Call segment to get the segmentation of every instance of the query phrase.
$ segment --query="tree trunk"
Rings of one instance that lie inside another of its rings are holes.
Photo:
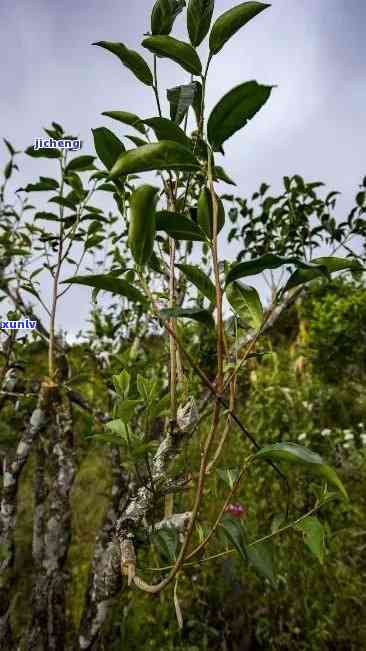
[[[15,555],[14,533],[17,519],[17,498],[19,478],[37,437],[47,424],[51,398],[49,385],[42,384],[37,406],[33,412],[28,427],[19,440],[13,459],[4,459],[3,486],[1,503],[0,528],[0,648],[5,651],[11,648],[12,640],[10,618],[11,589],[15,579],[14,573]]]
[[[98,597],[103,590],[100,585],[105,581],[106,585],[113,583],[108,575],[109,571],[110,553],[113,558],[113,551],[107,548],[113,536],[114,525],[119,513],[123,510],[124,504],[128,498],[128,479],[122,468],[120,456],[118,448],[112,448],[111,456],[113,480],[111,491],[111,503],[106,513],[100,529],[97,535],[86,594],[84,611],[82,616],[79,634],[79,649],[95,649],[98,642],[101,618],[109,607],[109,601],[103,606],[98,605]],[[119,582],[116,580],[116,589],[119,590]],[[114,552],[118,555],[118,549]]]
[[[71,408],[67,399],[58,396],[52,425],[49,431],[49,440],[44,443],[44,453],[48,453],[49,492],[47,498],[47,519],[45,514],[44,475],[41,482],[41,467],[38,468],[39,483],[35,485],[36,503],[33,536],[33,550],[35,569],[32,598],[32,612],[27,641],[29,650],[44,651],[63,651],[65,643],[66,621],[66,606],[65,602],[66,580],[65,563],[69,547],[71,526],[70,493],[75,475]]]

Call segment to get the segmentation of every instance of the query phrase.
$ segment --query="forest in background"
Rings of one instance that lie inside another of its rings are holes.
[[[151,63],[122,43],[98,42],[154,94],[157,116],[144,119],[127,111],[108,111],[103,114],[118,123],[118,134],[103,126],[93,130],[95,155],[29,146],[23,153],[4,139],[8,159],[0,188],[0,294],[2,322],[29,318],[38,322],[34,333],[4,327],[0,329],[0,454],[1,458],[0,563],[0,648],[6,650],[136,649],[241,651],[245,649],[356,650],[366,647],[364,592],[365,584],[366,317],[365,258],[366,176],[355,189],[354,207],[341,219],[337,211],[338,192],[297,174],[284,177],[282,190],[275,196],[264,181],[251,197],[244,197],[220,162],[224,143],[249,122],[270,98],[272,88],[250,80],[226,93],[205,119],[205,89],[210,63],[235,32],[269,6],[246,2],[211,22],[215,3],[190,0],[187,9],[188,44],[170,36],[176,17],[187,3],[156,1],[151,16],[151,32],[141,45],[152,54]],[[58,320],[59,305],[79,284],[91,288],[87,331],[75,339],[67,336]],[[167,90],[171,115],[162,116],[157,70],[160,57],[169,58],[191,75],[191,82]],[[17,189],[16,177],[25,155],[38,160],[40,177]],[[53,121],[44,134],[57,141],[77,138]],[[209,33],[209,56],[205,69],[196,50]],[[261,277],[267,286],[267,300],[263,300],[252,282]],[[107,194],[114,200],[115,210],[108,212],[98,205]],[[43,176],[43,158],[55,164],[55,176]],[[154,186],[142,182],[144,172],[153,172]],[[221,251],[236,251],[227,261]]]

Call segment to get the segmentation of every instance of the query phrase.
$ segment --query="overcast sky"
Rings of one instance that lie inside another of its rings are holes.
[[[279,190],[283,175],[301,174],[308,180],[323,180],[329,188],[343,191],[339,210],[344,211],[350,208],[358,185],[366,172],[366,143],[365,120],[366,92],[366,0],[273,0],[271,7],[249,23],[227,44],[213,62],[208,83],[208,110],[234,85],[252,79],[276,86],[266,106],[239,135],[226,143],[225,168],[238,183],[237,193],[243,196],[251,194],[264,179],[275,191]],[[83,153],[93,153],[91,129],[105,124],[121,136],[130,130],[100,115],[105,110],[129,110],[147,118],[155,114],[151,89],[137,82],[112,54],[91,45],[95,40],[120,41],[150,57],[139,45],[145,32],[149,30],[152,0],[100,0],[52,2],[48,0],[1,0],[0,12],[1,133],[20,149],[26,148],[53,119],[84,140]],[[59,310],[59,324],[74,332],[84,326],[89,306],[90,289],[75,287]],[[41,170],[39,161],[24,157],[16,183],[16,188],[43,174],[52,174],[54,163],[46,160]],[[188,75],[173,62],[159,60],[161,86],[169,87],[189,81]],[[179,16],[173,33],[176,37],[187,40],[184,16]],[[215,17],[235,4],[232,0],[215,0]],[[206,59],[206,45],[199,48],[202,60]],[[1,150],[1,165],[5,159],[5,151]]]

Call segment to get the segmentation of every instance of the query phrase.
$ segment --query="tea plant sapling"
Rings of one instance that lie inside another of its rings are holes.
[[[219,236],[225,221],[225,208],[216,188],[220,179],[233,183],[216,159],[226,142],[254,118],[270,98],[273,87],[248,80],[227,92],[206,117],[206,92],[210,69],[216,57],[235,33],[270,6],[259,2],[243,2],[212,21],[214,1],[189,0],[186,12],[189,42],[176,39],[171,34],[176,17],[184,12],[185,3],[171,0],[156,0],[151,17],[151,33],[143,39],[144,56],[124,44],[101,41],[96,44],[117,56],[125,67],[152,92],[158,115],[141,118],[127,110],[107,111],[103,114],[134,128],[141,135],[128,137],[136,147],[125,151],[120,138],[104,127],[93,130],[96,151],[108,171],[108,180],[115,184],[115,198],[128,228],[128,243],[134,262],[135,281],[133,289],[145,297],[141,303],[148,317],[165,330],[169,340],[169,362],[167,368],[170,407],[163,434],[156,451],[147,450],[145,481],[118,516],[115,527],[117,546],[113,549],[123,574],[139,588],[150,593],[158,593],[174,582],[174,601],[180,625],[182,621],[178,595],[178,579],[186,564],[205,548],[222,528],[244,559],[252,563],[261,575],[275,582],[268,545],[272,538],[300,522],[287,522],[284,527],[268,535],[264,541],[249,542],[241,520],[228,525],[226,513],[245,474],[261,459],[270,464],[281,481],[289,481],[277,464],[284,462],[301,465],[337,488],[345,498],[347,493],[336,473],[315,454],[289,442],[262,449],[238,415],[237,386],[238,374],[270,320],[273,325],[275,310],[285,303],[291,290],[317,274],[327,278],[338,268],[353,268],[350,262],[322,259],[310,263],[297,255],[262,255],[250,261],[228,263],[220,259]],[[204,423],[199,468],[186,467],[184,480],[194,491],[193,502],[189,510],[190,516],[180,547],[164,545],[172,550],[170,567],[157,583],[151,583],[137,575],[138,560],[137,541],[153,508],[161,505],[167,495],[181,489],[182,477],[175,476],[171,465],[202,423]],[[203,494],[211,474],[222,455],[230,432],[235,427],[249,440],[254,452],[238,463],[237,475],[217,516],[203,536],[199,520]],[[216,343],[214,377],[208,377],[192,354],[186,335],[186,321],[195,320],[214,332]],[[276,268],[292,268],[290,282],[281,287],[269,312],[264,310],[256,289],[241,282],[245,278]],[[242,356],[234,352],[236,344],[224,320],[223,297],[228,299],[237,317],[247,316],[252,333]],[[187,386],[186,376],[195,376],[207,393],[200,412],[196,414],[189,431],[181,429],[179,414],[187,403],[197,399]],[[182,83],[167,91],[169,115],[163,115],[157,63],[161,57],[175,64]],[[108,289],[135,302],[126,278],[105,275],[70,279],[100,289]],[[128,410],[108,427],[116,435],[128,439],[129,419],[133,417],[146,428],[149,409],[146,404],[133,415]],[[101,626],[99,606],[115,594],[115,582],[111,582],[111,593],[94,596],[94,632]],[[162,187],[140,184],[139,174],[155,171]],[[192,245],[203,254],[201,265],[188,263]],[[209,55],[205,64],[197,50],[209,34]],[[329,498],[326,490],[309,514],[313,515]],[[183,280],[186,289],[178,305],[178,286]],[[196,119],[196,129],[188,136],[191,115]],[[306,529],[307,544],[313,530],[319,535],[319,526]],[[83,631],[84,649],[91,642],[93,635],[86,641],[85,625]],[[198,292],[198,301],[192,306],[192,291]],[[188,84],[183,71],[192,77]],[[197,533],[199,542],[192,545]]]

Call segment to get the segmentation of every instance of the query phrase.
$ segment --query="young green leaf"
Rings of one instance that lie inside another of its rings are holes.
[[[119,58],[123,65],[127,67],[143,84],[150,86],[154,86],[153,76],[149,67],[141,55],[137,52],[127,48],[123,43],[113,42],[101,41],[92,44],[102,47],[114,54]]]
[[[296,525],[296,529],[303,533],[304,541],[311,551],[318,559],[321,564],[324,564],[325,541],[325,533],[324,528],[320,521],[315,516],[309,516]]]
[[[106,423],[106,429],[110,431],[111,433],[120,437],[124,437],[125,431],[124,422],[120,419],[113,419],[115,420],[111,420]]]
[[[72,159],[65,169],[66,174],[72,171],[86,171],[94,168],[94,164],[95,156],[82,155]]]
[[[348,500],[348,496],[344,486],[337,474],[330,466],[325,464],[321,456],[302,446],[289,442],[281,442],[264,447],[255,454],[255,458],[260,459],[269,459],[276,462],[281,461],[305,466],[310,471],[315,474],[320,475],[330,483],[337,487],[344,497]]]
[[[130,198],[130,221],[128,237],[128,243],[135,261],[139,265],[145,265],[151,257],[153,251],[156,228],[156,222],[155,217],[158,188],[148,185],[142,185],[133,192]]]
[[[54,179],[46,177],[41,176],[39,182],[32,184],[28,184],[24,189],[20,188],[19,190],[24,190],[25,192],[44,191],[50,191],[57,190],[59,186],[58,182]]]
[[[177,142],[183,145],[187,148],[191,148],[191,142],[182,129],[173,121],[162,117],[154,117],[143,120],[143,123],[152,128],[158,141],[167,140]]]
[[[176,124],[180,124],[186,115],[188,110],[191,105],[194,107],[199,86],[202,89],[200,82],[192,82],[189,84],[177,86],[167,90],[167,98],[170,104],[170,117]]]
[[[124,137],[130,140],[136,147],[140,147],[145,145],[149,143],[147,141],[143,139],[132,135],[127,134],[126,133]]]
[[[125,152],[125,148],[123,144],[115,134],[105,127],[102,127],[92,130],[94,141],[95,149],[100,159],[107,169],[110,170],[120,155]]]
[[[154,54],[160,57],[167,58],[176,62],[186,71],[194,75],[200,75],[202,71],[202,65],[198,55],[194,48],[189,44],[169,36],[151,36],[143,40],[142,45]]]
[[[57,203],[56,204],[70,209],[73,210],[75,209],[75,203],[67,198],[60,196],[56,196],[49,199],[49,202],[53,203]]]
[[[214,8],[214,0],[189,0],[187,11],[187,28],[191,43],[194,47],[198,47],[202,42],[208,33],[210,26]]]
[[[215,166],[213,171],[213,175],[215,180],[223,181],[228,184],[236,186],[237,185],[226,173],[223,167],[221,166]]]
[[[204,240],[204,235],[198,226],[190,219],[183,214],[182,214],[165,210],[156,212],[156,227],[157,231],[164,231],[171,237],[176,240],[199,241]]]
[[[151,31],[153,35],[169,35],[172,29],[175,19],[182,11],[185,6],[185,0],[156,0],[151,15]]]
[[[274,588],[276,587],[276,580],[273,565],[273,547],[270,541],[267,541],[248,546],[246,552],[247,552],[248,560],[258,574],[267,579]]]
[[[211,303],[215,303],[216,297],[216,293],[215,286],[207,275],[199,267],[195,265],[181,264],[176,264],[177,268],[179,268],[189,281],[195,285],[199,290]]]
[[[116,390],[117,394],[125,400],[128,396],[130,385],[130,375],[125,368],[119,375],[112,376],[112,380]]]
[[[25,151],[26,154],[34,158],[42,158],[40,157],[49,158],[60,158],[61,154],[61,153],[58,149],[48,148],[42,148],[36,149],[35,150],[33,146],[29,146]]]
[[[199,226],[209,239],[213,239],[213,206],[211,193],[208,187],[204,186],[202,189],[199,196],[197,207],[197,218]],[[218,234],[224,226],[225,220],[225,210],[221,199],[216,195],[218,206]]]
[[[240,470],[237,468],[219,468],[218,467],[217,472],[219,476],[230,489],[232,489],[236,480],[237,480],[240,475]]]
[[[222,521],[221,526],[227,539],[229,543],[233,545],[238,552],[244,562],[248,561],[241,523],[235,520],[231,517],[226,516]]]
[[[130,112],[122,111],[106,111],[101,114],[108,117],[109,117],[127,125],[131,126],[140,132],[140,133],[145,134],[146,130],[140,118],[135,114]]]
[[[195,308],[167,308],[159,311],[159,317],[163,320],[174,318],[182,318],[191,319],[203,324],[211,328],[213,328],[215,324],[212,316],[210,312],[199,307]]]
[[[233,282],[228,287],[226,293],[229,302],[239,317],[245,321],[247,321],[257,330],[259,330],[263,321],[263,308],[257,290],[253,287],[237,282]]]
[[[137,302],[145,305],[147,301],[143,294],[133,286],[124,280],[117,277],[111,274],[101,274],[99,275],[75,276],[75,277],[64,280],[63,283],[68,284],[79,284],[88,286],[102,290],[109,291],[115,294],[123,296],[134,302]]]
[[[365,269],[358,260],[347,258],[340,258],[331,256],[333,257],[322,257],[316,258],[312,260],[312,264],[321,266],[326,267],[329,273],[345,270],[359,271],[363,271]]]
[[[175,527],[169,526],[164,526],[154,531],[151,537],[154,545],[157,551],[163,560],[171,561],[175,561],[178,544],[178,533]]]
[[[43,211],[41,211],[36,213],[34,217],[34,221],[38,220],[55,221],[59,221],[59,217],[52,213]]]
[[[132,417],[136,412],[136,407],[142,402],[138,399],[127,399],[120,402],[118,406],[118,414],[123,423],[128,424]]]
[[[158,143],[149,144],[122,154],[113,167],[110,173],[112,179],[122,175],[133,174],[147,171],[160,170],[195,171],[201,167],[192,152],[192,151],[180,144],[172,141],[161,141]]]
[[[215,22],[210,33],[209,44],[211,54],[217,54],[228,40],[243,26],[262,11],[270,6],[269,4],[265,4],[258,2],[245,2],[230,9],[221,15]]]
[[[273,87],[261,85],[254,81],[249,81],[235,87],[226,94],[217,104],[212,111],[208,119],[207,130],[208,139],[214,150],[215,151],[220,151],[224,142],[240,129],[244,127],[264,105],[270,96]]]
[[[11,156],[13,156],[17,153],[20,153],[16,151],[12,145],[7,139],[3,138],[3,140]]]
[[[326,257],[322,257],[311,260],[313,265],[320,265],[312,269],[297,269],[291,276],[286,284],[285,291],[286,291],[324,275],[324,271],[321,270],[325,267],[329,273],[347,270],[358,273],[363,272],[365,269],[358,260],[347,258]]]
[[[268,269],[275,269],[285,265],[293,265],[296,267],[304,269],[310,269],[314,268],[314,265],[305,262],[294,256],[288,257],[284,257],[272,254],[266,254],[258,258],[255,258],[249,261],[240,263],[234,263],[230,268],[226,276],[226,286],[235,280],[248,276],[256,275]],[[323,266],[318,268],[322,273],[326,273],[326,268]]]
[[[222,522],[222,528],[227,539],[236,549],[244,562],[248,562],[253,566],[257,573],[268,580],[274,588],[276,584],[273,567],[272,552],[272,546],[267,543],[258,543],[255,545],[249,545],[248,543],[246,531],[242,522],[229,517],[225,517]]]
[[[196,120],[198,127],[201,123],[202,113],[202,84],[196,80],[195,85],[195,89],[192,107],[194,111]]]

